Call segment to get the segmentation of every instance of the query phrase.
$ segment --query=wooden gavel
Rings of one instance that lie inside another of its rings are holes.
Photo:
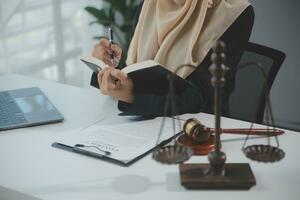
[[[184,133],[192,139],[197,142],[202,143],[206,142],[214,132],[214,129],[205,127],[201,122],[194,118],[191,118],[186,121],[183,127],[183,129]],[[280,135],[284,133],[284,131],[277,129],[269,128],[271,129],[255,129],[244,128],[240,129],[221,129],[221,133],[239,134],[244,135],[271,136],[275,136]]]

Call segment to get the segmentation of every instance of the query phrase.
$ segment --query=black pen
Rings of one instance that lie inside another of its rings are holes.
[[[113,32],[112,28],[109,28],[109,43],[110,49],[111,47],[114,43],[114,39]],[[112,52],[110,56],[111,58],[111,64],[114,65],[114,61],[115,55],[114,51],[112,49]],[[116,79],[114,80],[113,81],[114,85],[116,85],[120,84],[120,80]]]
[[[99,151],[104,153],[105,155],[106,156],[111,155],[111,152],[103,150],[96,146],[92,145],[86,145],[80,144],[76,144],[73,148],[73,150],[78,152],[78,151],[82,153],[88,153],[88,152],[92,154],[94,153],[86,150],[80,149],[82,148],[89,147],[87,148],[91,147],[97,149]]]
[[[112,28],[109,28],[109,43],[110,49],[111,47],[114,43],[114,39],[113,32]],[[111,63],[114,64],[114,60],[115,54],[114,56],[114,52],[113,50],[110,56],[111,58]]]

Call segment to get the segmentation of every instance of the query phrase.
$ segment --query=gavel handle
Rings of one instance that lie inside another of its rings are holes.
[[[284,131],[279,129],[271,129],[273,128],[267,129],[248,129],[244,128],[242,129],[222,129],[222,133],[238,134],[245,135],[258,135],[275,136],[284,134]]]

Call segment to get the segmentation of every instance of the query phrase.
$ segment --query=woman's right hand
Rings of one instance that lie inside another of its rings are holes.
[[[111,67],[117,67],[120,61],[122,53],[122,49],[118,46],[119,45],[113,44],[110,46],[109,40],[105,38],[102,38],[94,47],[92,54],[92,56],[101,60],[106,64],[110,66]],[[111,55],[114,54],[114,58],[113,61]]]

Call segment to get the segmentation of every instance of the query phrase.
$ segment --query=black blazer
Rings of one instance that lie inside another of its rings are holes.
[[[226,60],[225,62],[226,66],[230,68],[226,75],[226,84],[223,91],[223,103],[222,112],[224,116],[229,116],[229,97],[234,89],[235,77],[237,66],[243,53],[246,48],[247,43],[249,39],[254,21],[254,11],[252,6],[248,6],[243,12],[226,31],[221,37],[220,39],[226,43]],[[211,63],[210,59],[211,51],[210,51],[198,68],[186,79],[195,85],[185,89],[185,91],[179,94],[176,94],[176,104],[177,114],[190,113],[196,113],[200,112],[213,113],[213,105],[214,89],[211,85],[211,74],[207,69],[204,73],[200,68],[208,69],[210,67]],[[140,94],[134,91],[135,98],[134,99],[134,103],[130,104],[120,101],[119,100],[118,107],[123,113],[121,115],[132,115],[155,116],[160,116],[164,115],[164,108],[166,99],[166,95],[158,96],[151,94]],[[133,25],[133,30],[135,30],[141,10],[143,2],[139,6]],[[97,80],[97,75],[94,73],[91,80],[91,86],[99,87]],[[138,82],[134,82],[134,85],[138,85]],[[167,115],[171,114],[169,111]]]

